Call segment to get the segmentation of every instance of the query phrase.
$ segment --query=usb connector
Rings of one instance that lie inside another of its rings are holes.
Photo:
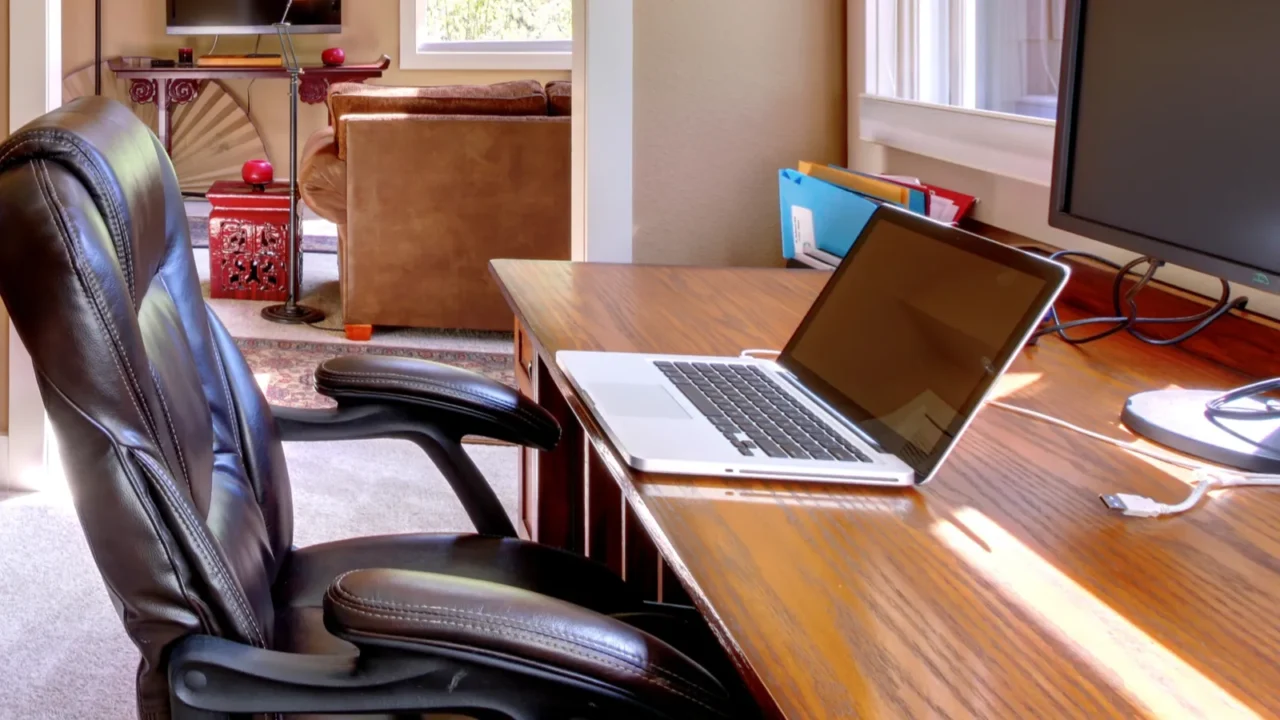
[[[1108,509],[1120,512],[1127,516],[1136,517],[1157,517],[1170,513],[1170,508],[1147,497],[1123,493],[1099,496],[1101,500]]]

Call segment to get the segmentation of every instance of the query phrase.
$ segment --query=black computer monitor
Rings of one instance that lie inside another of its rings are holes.
[[[1280,28],[1280,1],[1240,0],[1223,4],[1196,0],[1068,0],[1050,215],[1053,226],[1144,255],[1271,292],[1280,292],[1280,76],[1276,28]],[[1205,401],[1221,393],[1213,391],[1170,391],[1134,396],[1125,408],[1124,421],[1131,429],[1158,442],[1216,462],[1268,473],[1280,470],[1279,421],[1229,420],[1205,412]]]
[[[292,33],[340,33],[342,29],[341,0],[224,0],[167,0],[167,33],[171,35],[275,34],[274,23],[289,21]]]

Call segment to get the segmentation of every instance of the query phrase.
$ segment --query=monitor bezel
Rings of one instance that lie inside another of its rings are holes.
[[[1070,212],[1067,206],[1072,168],[1071,157],[1075,140],[1075,115],[1078,96],[1078,85],[1085,15],[1090,0],[1067,0],[1064,34],[1062,69],[1055,136],[1049,219],[1050,226],[1146,256],[1272,293],[1280,293],[1280,269],[1275,270],[1253,266],[1184,247],[1153,237],[1105,224]]]
[[[194,36],[201,35],[275,35],[277,31],[275,25],[224,25],[218,26],[210,25],[208,26],[166,26],[166,35]],[[291,34],[339,34],[343,31],[341,24],[315,24],[313,25],[290,25]]]

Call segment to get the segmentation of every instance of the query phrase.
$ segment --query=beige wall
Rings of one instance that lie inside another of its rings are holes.
[[[384,53],[392,57],[392,67],[378,83],[392,85],[427,85],[465,83],[492,83],[511,79],[533,77],[543,81],[569,78],[569,72],[493,71],[427,71],[399,69],[399,0],[357,0],[344,4],[344,32],[340,35],[298,36],[296,44],[302,62],[316,63],[323,48],[343,46],[350,62],[369,62]],[[199,54],[208,52],[213,41],[212,37],[170,37],[165,34],[165,0],[105,0],[104,56],[141,55],[176,57],[177,47],[194,47]],[[252,88],[252,113],[279,176],[287,175],[288,149],[288,86],[285,80],[257,81]],[[63,0],[63,70],[68,73],[92,63],[94,48],[94,0]],[[328,123],[324,105],[300,105],[300,143]],[[226,36],[219,41],[218,53],[245,53],[252,52],[255,38]],[[248,81],[235,81],[226,83],[243,103]],[[278,52],[278,41],[272,36],[263,36],[261,52]]]
[[[0,132],[0,137],[8,137],[9,128],[9,0],[0,0]],[[8,433],[8,377],[9,373],[8,358],[8,345],[9,327],[7,311],[0,304],[0,434]]]
[[[846,152],[845,0],[636,0],[634,11],[634,261],[644,263],[775,266],[781,263],[776,171],[803,159],[843,164]]]

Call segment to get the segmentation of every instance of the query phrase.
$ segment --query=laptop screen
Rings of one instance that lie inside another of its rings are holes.
[[[887,451],[905,460],[923,480],[933,471],[1065,280],[1066,271],[1058,265],[965,232],[942,226],[887,207],[877,211],[790,341],[779,362],[835,410],[853,422]]]

